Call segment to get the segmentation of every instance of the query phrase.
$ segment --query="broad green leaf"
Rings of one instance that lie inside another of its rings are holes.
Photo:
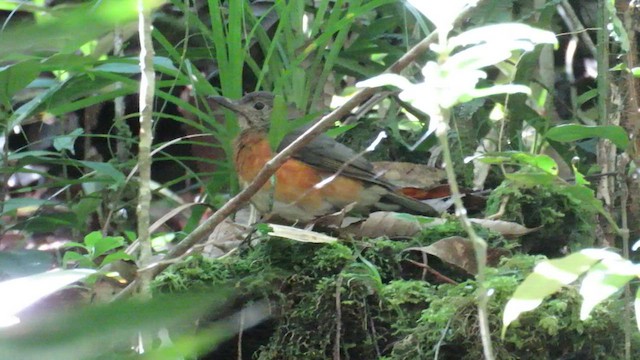
[[[9,155],[9,161],[17,161],[27,157],[32,157],[44,159],[59,158],[61,157],[61,154],[56,152],[51,151],[35,150],[29,151],[23,151],[11,153]]]
[[[69,264],[77,265],[84,268],[96,268],[96,264],[90,259],[89,255],[84,255],[74,251],[67,251],[64,255],[62,261],[63,266],[69,266]]]
[[[560,142],[571,142],[588,138],[603,138],[608,139],[620,149],[625,149],[628,145],[628,137],[626,132],[622,127],[614,125],[592,126],[573,124],[562,125],[556,126],[548,130],[545,136],[548,139]]]
[[[573,282],[579,277],[590,269],[594,264],[603,259],[615,257],[616,254],[605,250],[595,249],[586,249],[579,252],[567,256],[563,258],[544,261],[536,265],[532,274],[530,274],[516,290],[511,298],[506,304],[503,316],[503,321],[502,336],[504,337],[507,327],[514,321],[524,312],[530,311],[538,307],[546,296],[553,294],[559,290],[564,286]]]
[[[120,247],[124,245],[124,237],[113,237],[109,236],[101,239],[95,244],[95,250],[94,257],[98,257],[105,254],[107,252]]]
[[[91,251],[91,250],[95,249],[96,245],[103,237],[101,232],[99,231],[93,231],[86,235],[85,236],[83,240],[84,244],[87,249]]]
[[[479,157],[469,159],[466,161],[477,159],[485,163],[492,164],[511,164],[528,165],[543,171],[548,174],[556,176],[558,172],[558,166],[554,159],[547,155],[543,154],[539,155],[535,155],[523,152],[518,152],[514,151],[512,152],[501,152],[484,154]]]
[[[110,0],[72,5],[41,14],[41,21],[35,24],[28,23],[11,26],[3,30],[3,34],[0,38],[0,58],[5,58],[14,54],[47,53],[65,52],[72,53],[84,44],[111,32],[117,24],[127,23],[136,20],[137,14],[137,0]],[[164,0],[144,0],[145,8],[152,9],[162,4]]]
[[[115,181],[110,185],[110,188],[116,188],[124,183],[126,179],[125,175],[114,167],[112,164],[108,163],[87,161],[79,161],[84,165],[96,171],[98,175],[103,175]]]
[[[53,212],[49,213],[43,213],[36,216],[32,216],[15,225],[15,229],[31,232],[53,232],[61,228],[70,227],[75,229],[79,229],[86,224],[77,217],[76,214],[69,212]]]
[[[610,213],[604,209],[601,201],[595,197],[595,191],[588,187],[583,185],[576,184],[574,185],[565,186],[559,189],[564,193],[572,197],[583,204],[583,206],[594,209],[603,216],[610,222],[616,224]]]
[[[94,270],[86,269],[76,269],[72,270],[54,270],[38,274],[0,282],[0,294],[11,294],[11,296],[4,296],[0,297],[0,327],[12,325],[19,321],[17,314],[24,309],[33,304],[37,301],[74,282],[78,281],[94,273]]]
[[[586,103],[586,102],[595,98],[598,96],[598,90],[599,89],[596,88],[589,90],[579,95],[577,99],[577,106],[581,106]]]
[[[100,71],[117,73],[128,74],[135,74],[140,73],[140,67],[138,62],[139,60],[135,58],[120,58],[105,63],[97,66],[93,69],[96,71]],[[166,70],[177,71],[177,68],[173,64],[171,60],[165,57],[154,57],[153,59],[155,68],[162,67]]]
[[[514,160],[515,160],[519,163],[530,165],[547,173],[551,175],[558,175],[558,168],[557,164],[554,159],[547,155],[543,154],[537,155],[533,155],[522,152],[518,152],[513,155]]]
[[[53,205],[58,202],[48,200],[32,198],[12,198],[3,202],[2,207],[2,211],[0,214],[5,214],[14,210],[21,209],[21,208],[38,207],[45,205]]]
[[[135,259],[134,257],[128,254],[123,251],[117,251],[119,252],[112,253],[106,256],[103,260],[100,265],[100,267],[102,267],[115,261],[119,260],[123,260],[134,261]]]
[[[11,101],[13,96],[19,91],[25,88],[37,77],[41,70],[37,61],[33,60],[29,61],[25,61],[6,66],[0,67],[0,103],[9,110],[11,107]]]
[[[94,231],[84,236],[84,243],[86,247],[90,252],[93,258],[99,257],[109,251],[124,245],[124,237],[118,236],[103,236],[100,231]]]
[[[70,133],[65,135],[56,136],[53,140],[53,144],[55,149],[59,151],[68,150],[71,154],[75,155],[75,151],[74,146],[76,140],[79,136],[83,134],[83,128],[77,128]]]
[[[74,360],[100,358],[137,358],[139,354],[125,352],[130,346],[131,336],[140,333],[155,334],[161,329],[170,329],[172,343],[181,340],[184,347],[185,336],[192,334],[193,326],[197,319],[220,308],[229,297],[229,291],[222,287],[198,293],[158,296],[149,301],[123,301],[97,306],[74,307],[68,311],[46,312],[36,318],[0,332],[0,359],[57,359]],[[190,355],[195,358],[238,331],[239,314],[230,314],[229,318],[216,322],[207,329],[207,340],[197,348],[199,352],[194,354],[194,347]],[[267,307],[257,304],[243,309],[246,327],[254,326],[268,315]],[[176,359],[176,351],[185,350],[172,348],[172,344],[168,343],[161,348],[174,350],[172,359]],[[152,356],[147,358],[158,359]]]
[[[610,257],[603,260],[592,267],[582,280],[580,291],[583,301],[580,312],[580,320],[586,320],[595,306],[615,293],[632,279],[640,275],[640,268],[628,260],[624,259],[617,254],[611,253]]]

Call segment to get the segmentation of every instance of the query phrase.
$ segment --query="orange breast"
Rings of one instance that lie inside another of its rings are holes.
[[[326,184],[321,182],[333,174],[311,166],[299,160],[289,159],[278,169],[273,180],[264,185],[261,192],[270,194],[271,199],[265,196],[254,196],[253,201],[258,208],[263,211],[270,208],[269,204],[263,203],[269,200],[291,205],[315,216],[322,215],[329,212],[360,200],[363,189],[362,181],[342,176],[338,176]],[[235,163],[240,180],[244,187],[251,182],[266,163],[271,159],[273,154],[264,133],[248,130],[241,135],[242,141],[236,141]]]

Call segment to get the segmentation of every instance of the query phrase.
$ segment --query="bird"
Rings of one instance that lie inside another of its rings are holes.
[[[437,211],[427,204],[401,194],[398,188],[376,173],[372,164],[352,149],[325,134],[321,134],[287,159],[268,182],[252,197],[251,202],[260,213],[274,215],[291,223],[310,223],[322,217],[348,208],[361,213],[368,213],[375,210],[405,212],[433,217],[439,215]],[[233,112],[237,115],[240,131],[233,143],[233,158],[240,185],[244,188],[249,185],[263,167],[275,154],[270,145],[268,137],[275,96],[271,92],[257,91],[245,95],[242,99],[234,100],[220,96],[209,97],[214,103]],[[302,134],[310,125],[306,125],[296,129],[285,135],[275,151],[280,152]]]

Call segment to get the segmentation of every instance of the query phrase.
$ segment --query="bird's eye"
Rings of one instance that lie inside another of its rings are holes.
[[[265,105],[264,103],[260,102],[256,102],[253,106],[255,110],[260,110],[264,109]]]

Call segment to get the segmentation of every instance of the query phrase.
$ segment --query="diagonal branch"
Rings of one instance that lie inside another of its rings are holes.
[[[211,233],[215,227],[249,201],[254,194],[258,191],[290,156],[309,143],[316,137],[327,130],[338,120],[350,114],[352,110],[364,102],[376,92],[376,88],[364,88],[356,93],[345,103],[322,118],[288,146],[271,159],[260,171],[250,185],[240,192],[226,203],[208,219],[195,229],[169,252],[162,261],[139,271],[150,271],[153,278],[171,264],[170,260],[183,255],[199,242]],[[437,39],[437,34],[435,30],[405,54],[388,68],[385,72],[398,73],[414,61],[418,56],[426,51]],[[138,285],[138,279],[136,279],[114,298],[119,299],[129,296]],[[455,24],[459,24],[467,19],[471,9],[466,9],[458,18]]]

